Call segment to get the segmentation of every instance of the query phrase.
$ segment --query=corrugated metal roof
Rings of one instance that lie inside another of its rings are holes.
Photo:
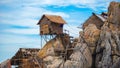
[[[96,16],[104,22],[105,21],[107,20],[103,17],[104,16],[98,15],[96,14]]]
[[[61,16],[55,15],[50,15],[44,14],[38,23],[39,25],[41,22],[41,21],[44,17],[44,16],[48,18],[51,22],[61,24],[66,24],[66,23]]]

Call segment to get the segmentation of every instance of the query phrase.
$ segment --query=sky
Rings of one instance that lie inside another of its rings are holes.
[[[80,36],[79,35],[79,31],[81,31],[81,29],[77,27],[81,27],[81,25],[92,15],[92,11],[93,12],[97,14],[99,14],[102,12],[107,12],[107,7],[108,7],[110,2],[113,1],[115,1],[120,2],[120,0],[0,0],[0,63],[6,60],[6,59],[10,59],[11,57],[15,55],[19,48],[41,48],[40,42],[41,40],[39,34],[39,27],[37,24],[39,20],[43,14],[58,15],[59,15],[68,23],[64,25],[64,29],[68,30],[71,36],[76,37]]]

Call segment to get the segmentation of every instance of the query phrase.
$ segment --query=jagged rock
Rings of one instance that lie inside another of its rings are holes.
[[[54,56],[55,54],[54,47],[50,47],[52,48],[48,48],[46,52],[46,56]]]
[[[38,56],[39,58],[43,58],[49,55],[55,55],[55,52],[54,51],[56,49],[64,50],[64,47],[63,44],[62,44],[61,39],[58,38],[58,37],[56,37],[53,39],[47,42],[42,49],[40,49],[40,51],[38,52]],[[54,50],[53,49],[54,49]],[[50,52],[49,52],[50,51]]]
[[[59,68],[62,63],[63,63],[63,59],[59,57],[55,57],[51,64],[47,65],[47,68]]]
[[[67,60],[65,63],[60,66],[60,68],[82,68],[82,64],[81,66],[80,62],[75,61]]]
[[[95,50],[96,42],[98,41],[100,33],[100,30],[96,27],[97,26],[93,24],[89,24],[84,30],[83,33],[83,37],[85,41],[88,45],[92,54],[93,54]]]
[[[115,61],[117,62],[114,62],[111,68],[120,68],[120,58],[119,58]]]
[[[63,58],[62,58],[59,56],[48,56],[44,58],[43,61],[45,62],[46,66],[46,68],[59,68],[63,62]]]
[[[109,7],[108,10],[108,22],[110,23],[117,24],[115,25],[119,27],[120,25],[120,2],[111,2]]]
[[[47,65],[51,64],[54,59],[54,57],[52,56],[48,56],[44,58],[43,61],[46,62]]]
[[[44,56],[45,58],[43,60],[47,66],[47,68],[119,68],[120,66],[120,26],[119,28],[120,24],[120,3],[112,2],[108,10],[108,17],[106,17],[107,21],[104,21],[101,26],[99,26],[99,30],[94,23],[93,25],[91,21],[90,25],[88,22],[87,26],[84,27],[83,31],[80,32],[80,37],[72,42],[76,42],[77,43],[72,43],[73,50],[70,54],[70,56],[65,59],[64,59],[57,55],[56,57],[54,49],[55,50],[57,48],[64,50],[65,46],[63,46],[60,39],[54,39],[47,43],[41,50],[38,55],[43,58]],[[54,48],[53,49],[53,45],[52,47],[53,43],[54,44]],[[99,25],[101,24],[99,23],[96,24]],[[59,46],[60,44],[60,48]]]
[[[75,48],[77,49],[75,51],[74,49],[73,55],[72,53],[70,57],[71,61],[76,61],[80,63],[81,64],[87,66],[88,65],[88,67],[91,66],[92,58],[90,51],[91,50],[89,50],[87,45],[83,43],[84,44],[78,43]],[[85,66],[81,67],[82,68]],[[87,65],[86,65],[86,64],[87,64]]]
[[[69,58],[71,59],[65,61],[65,62],[61,64],[60,68],[90,68],[92,64],[92,57],[89,49],[86,43],[84,43],[84,41],[82,37],[84,35],[81,34],[78,40],[78,42],[75,46],[73,52]],[[82,33],[82,32],[81,31],[81,33]]]
[[[79,43],[78,42],[74,48],[73,52],[70,57],[70,60],[66,61],[64,65],[65,65],[65,68],[87,68],[91,67],[92,61],[92,57],[89,49],[86,43],[84,43],[84,41],[82,37],[83,36],[80,36],[78,41]]]
[[[120,58],[120,57],[117,57],[120,55],[119,51],[120,43],[119,36],[117,32],[118,31],[111,31],[113,30],[109,29],[108,24],[104,24],[104,26],[103,26],[101,31],[99,40],[97,44],[96,52],[97,56],[96,54],[96,61],[95,59],[96,63],[96,67],[99,68],[112,68],[110,67],[114,65],[115,66],[115,64],[112,64],[114,63],[112,62],[117,63],[117,60],[115,60]]]
[[[97,48],[96,49],[96,53],[98,53],[96,56],[96,67],[99,68],[110,68],[111,66],[111,60],[112,62],[111,53],[111,41],[110,43],[111,37],[111,33],[109,32],[109,28],[106,26],[104,26],[100,34],[100,38],[98,42]]]

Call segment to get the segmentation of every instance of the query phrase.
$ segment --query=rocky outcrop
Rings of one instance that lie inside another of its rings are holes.
[[[71,49],[73,50],[69,53],[68,54],[69,50],[67,50],[67,45],[66,46],[64,45],[60,47],[65,48],[64,50],[63,55],[56,55],[55,51],[53,50],[56,48],[52,47],[52,46],[50,42],[47,42],[51,45],[46,44],[46,46],[42,49],[41,50],[43,50],[41,53],[41,51],[38,54],[40,58],[42,56],[47,68],[120,68],[120,3],[115,2],[111,2],[109,7],[108,10],[108,14],[106,14],[106,20],[104,21],[102,26],[98,26],[101,27],[98,29],[96,24],[97,24],[99,24],[97,21],[95,25],[92,21],[91,23],[84,27],[83,31],[80,32],[80,34],[79,38],[75,40],[70,44],[68,45],[72,46],[68,48],[71,50]],[[42,53],[44,51],[45,50],[46,50],[44,56],[44,58]],[[54,42],[54,44],[61,40],[57,40],[59,41],[54,41],[52,43]],[[57,46],[58,45],[54,46],[57,47]],[[62,42],[61,45],[63,44]],[[67,54],[67,58],[66,56]]]
[[[97,54],[96,55],[96,60],[95,58],[96,63],[96,67],[99,68],[110,68],[112,63],[110,62],[112,61],[111,54],[112,54],[111,51],[112,53],[111,49],[112,51],[111,46],[111,40],[110,42],[111,38],[111,34],[109,30],[109,27],[108,29],[105,25],[102,29],[102,31],[101,31],[99,40],[97,44],[96,53],[99,53]]]
[[[65,63],[63,68],[65,67],[66,68],[87,68],[91,67],[92,63],[92,57],[89,49],[86,43],[84,43],[84,41],[82,37],[80,35],[79,40],[75,47],[74,48],[73,52],[70,57],[70,60],[67,60]]]
[[[89,46],[95,46],[95,45],[98,40],[100,32],[99,28],[98,30],[97,27],[93,24],[89,24],[84,30],[84,35],[83,36],[85,40]]]
[[[89,47],[92,54],[93,54],[94,50],[95,52],[95,47],[98,40],[99,39],[100,31],[94,24],[90,24],[84,29],[83,33],[83,37],[85,41]]]
[[[62,65],[64,61],[62,57],[58,56],[47,56],[47,57],[43,59],[44,63],[45,63],[47,68],[58,68]]]
[[[96,63],[96,68],[118,68],[120,67],[119,63],[120,64],[119,60],[120,58],[120,37],[119,30],[120,32],[119,28],[120,24],[119,26],[120,21],[120,17],[119,17],[120,15],[120,11],[119,13],[120,9],[120,6],[119,8],[120,3],[112,2],[111,3],[109,7],[108,16],[108,22],[105,22],[103,26],[101,28],[100,38],[99,38],[96,49],[96,61],[95,59]]]
[[[51,56],[49,55],[55,56],[55,51],[53,50],[57,49],[64,50],[64,47],[62,43],[60,38],[57,37],[53,39],[46,43],[42,49],[38,52],[38,56],[39,58],[43,58],[47,56]]]
[[[120,3],[115,2],[111,2],[111,3],[108,9],[108,22],[111,23],[116,24],[116,26],[120,26]]]

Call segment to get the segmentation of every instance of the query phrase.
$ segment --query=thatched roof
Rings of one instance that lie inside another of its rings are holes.
[[[44,14],[40,20],[39,20],[38,24],[40,24],[42,19],[44,19],[45,16],[49,21],[50,21],[54,23],[62,24],[66,24],[66,23],[61,16],[55,15],[50,15]]]

